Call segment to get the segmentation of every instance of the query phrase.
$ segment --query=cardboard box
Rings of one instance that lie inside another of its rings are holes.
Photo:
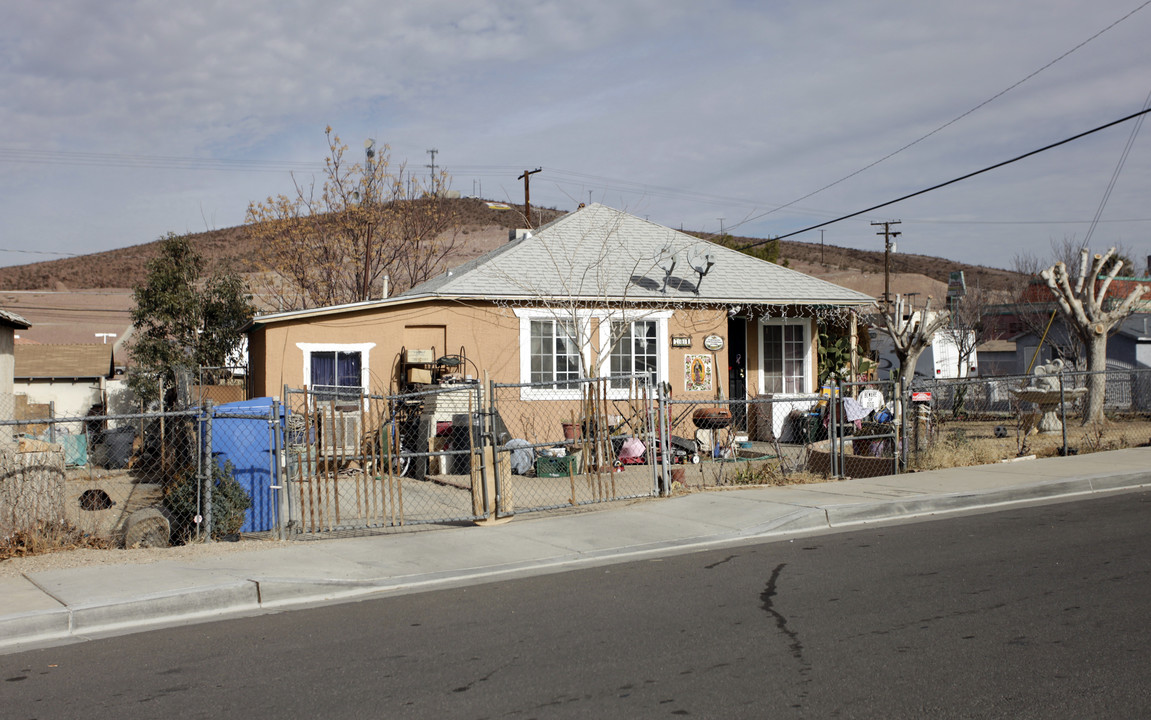
[[[432,384],[432,372],[429,370],[421,368],[408,368],[407,373],[407,379],[409,383]]]
[[[410,364],[430,364],[435,362],[432,349],[406,349],[405,361]]]

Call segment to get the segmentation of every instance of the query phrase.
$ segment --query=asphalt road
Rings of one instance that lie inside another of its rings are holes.
[[[7,718],[220,718],[594,718],[676,717],[739,718],[797,717],[888,718],[1130,718],[1151,716],[1151,521],[1151,492],[1141,491],[1097,499],[710,551],[463,588],[138,634],[0,657],[0,716]]]

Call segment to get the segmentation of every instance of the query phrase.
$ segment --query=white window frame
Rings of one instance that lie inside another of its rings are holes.
[[[603,349],[599,367],[599,376],[610,377],[611,364],[610,329],[612,322],[656,321],[657,382],[667,381],[669,366],[669,334],[668,325],[673,311],[652,311],[632,310],[621,312],[601,313],[599,328],[599,347]],[[628,388],[610,388],[610,382],[607,393],[608,399],[626,399],[630,396]]]
[[[302,377],[305,384],[311,383],[311,355],[315,352],[331,352],[342,353],[359,352],[361,359],[361,371],[360,386],[365,394],[369,392],[371,375],[370,368],[370,350],[375,347],[377,343],[353,343],[349,344],[331,343],[296,343],[296,347],[301,350],[303,357],[303,372]]]
[[[610,322],[618,321],[655,320],[657,324],[657,378],[662,382],[668,377],[668,321],[672,315],[673,311],[654,311],[632,310],[628,311],[578,310],[573,314],[577,324],[577,338],[582,337],[585,341],[580,349],[580,358],[585,368],[595,367],[597,376],[604,377],[610,370]],[[513,312],[520,322],[519,335],[520,383],[531,383],[531,320],[566,320],[571,316],[560,309],[534,308],[514,308]],[[583,397],[582,387],[571,389],[557,389],[521,387],[520,400],[579,400]],[[591,336],[590,327],[593,318],[598,321],[597,339],[600,350],[596,358],[590,343]],[[608,388],[608,399],[625,399],[630,396],[627,388],[614,389]]]
[[[810,394],[814,392],[816,373],[816,360],[812,340],[812,328],[813,320],[809,318],[762,318],[760,324],[757,341],[760,361],[757,376],[759,386],[762,392],[767,392],[766,375],[765,367],[767,358],[764,346],[766,338],[766,326],[792,326],[799,325],[803,327],[803,388],[798,392],[789,392],[773,393],[777,397],[784,397]]]
[[[574,318],[561,310],[552,310],[544,308],[517,308],[512,311],[520,321],[519,336],[520,383],[531,383],[531,321],[542,320],[558,321],[575,320],[576,324],[577,343],[580,336],[588,338],[591,313],[587,311],[577,311]],[[573,388],[561,388],[521,387],[520,400],[579,400],[582,396],[581,387]],[[580,360],[584,368],[593,366],[589,346],[579,347]]]

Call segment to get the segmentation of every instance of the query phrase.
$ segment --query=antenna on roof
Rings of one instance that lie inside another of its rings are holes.
[[[668,282],[676,266],[677,262],[675,253],[669,245],[665,245],[656,255],[654,259],[658,267],[664,271],[664,279],[662,291],[665,295]]]
[[[710,252],[705,252],[702,256],[696,255],[689,256],[689,263],[698,275],[698,280],[696,284],[695,291],[698,296],[703,277],[706,276],[715,263],[713,257]]]

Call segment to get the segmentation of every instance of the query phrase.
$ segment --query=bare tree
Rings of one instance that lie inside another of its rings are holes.
[[[893,307],[888,305],[880,307],[879,317],[883,324],[883,328],[892,339],[896,356],[899,360],[901,375],[909,379],[913,378],[916,364],[923,351],[929,346],[934,335],[941,328],[947,325],[950,319],[950,313],[946,310],[931,312],[932,297],[928,297],[924,308],[918,311],[908,306],[906,317],[903,297],[897,296]]]
[[[387,145],[377,148],[372,140],[365,144],[364,163],[345,162],[347,148],[328,126],[325,131],[328,145],[322,184],[295,182],[293,196],[281,195],[250,204],[247,213],[248,233],[259,241],[262,252],[262,289],[269,302],[282,310],[309,308],[367,300],[379,295],[385,276],[394,291],[402,291],[435,275],[455,244],[460,221],[441,191],[450,181],[443,171],[433,181],[435,192],[426,191],[421,181],[406,173],[403,164],[393,170]]]
[[[1081,248],[1077,273],[1073,286],[1065,263],[1061,261],[1039,273],[1053,294],[1065,321],[1087,348],[1087,369],[1092,372],[1088,384],[1088,392],[1083,420],[1084,425],[1102,421],[1106,382],[1106,349],[1108,332],[1134,311],[1135,304],[1149,288],[1144,284],[1136,284],[1124,298],[1114,298],[1109,303],[1108,293],[1113,281],[1125,264],[1115,259],[1115,248],[1111,248],[1103,255],[1095,254],[1093,261],[1087,248]]]

